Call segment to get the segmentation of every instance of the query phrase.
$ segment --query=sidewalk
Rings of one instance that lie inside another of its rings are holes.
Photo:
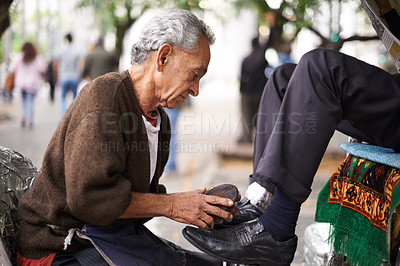
[[[6,120],[7,120],[11,118],[8,108],[7,110],[7,104],[6,106],[2,105],[0,107],[0,122]]]
[[[40,167],[45,150],[50,139],[61,117],[58,104],[50,104],[48,98],[48,92],[44,87],[37,95],[35,101],[34,127],[31,131],[28,127],[21,128],[21,115],[20,117],[21,110],[20,103],[21,105],[20,93],[14,93],[14,98],[12,103],[6,103],[0,102],[0,115],[3,119],[0,118],[0,145],[17,150],[32,160],[37,167]]]
[[[169,193],[192,190],[224,183],[236,184],[243,196],[248,184],[248,177],[252,170],[252,163],[251,159],[252,147],[236,146],[235,142],[240,132],[239,98],[233,87],[224,87],[217,84],[209,84],[206,88],[202,89],[199,96],[193,100],[191,108],[182,111],[178,123],[179,133],[177,137],[177,143],[179,150],[177,154],[178,169],[176,174],[167,175],[162,177],[160,182],[166,186]],[[41,90],[36,99],[35,105],[36,109],[34,129],[20,128],[20,99],[17,93],[11,105],[0,104],[0,145],[17,150],[31,159],[36,166],[40,167],[43,156],[48,143],[60,119],[59,103],[60,99],[60,90],[56,88],[56,104],[49,104],[48,89]],[[323,161],[315,179],[311,196],[303,205],[301,211],[296,232],[299,238],[299,243],[293,265],[301,265],[303,250],[303,235],[305,227],[313,222],[317,195],[319,191],[339,164],[344,158],[332,158],[326,157]],[[194,250],[196,249],[183,238],[181,230],[186,226],[165,218],[155,218],[146,225],[156,234],[188,249]],[[213,88],[221,88],[217,92]]]

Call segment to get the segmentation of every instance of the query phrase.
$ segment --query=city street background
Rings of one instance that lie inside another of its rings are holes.
[[[238,12],[224,0],[204,1],[199,2],[212,4],[211,10],[202,7],[195,13],[212,28],[216,36],[216,42],[211,47],[211,59],[208,72],[201,82],[200,95],[192,99],[190,107],[182,109],[178,120],[177,141],[177,172],[162,176],[160,182],[166,186],[169,193],[192,190],[227,183],[235,184],[244,196],[248,183],[248,178],[252,171],[252,145],[236,145],[241,132],[241,121],[239,83],[241,62],[251,49],[251,39],[258,35],[265,39],[269,37],[270,29],[260,23],[262,19],[256,9],[244,9]],[[13,20],[8,30],[4,33],[1,45],[3,51],[0,63],[0,81],[2,86],[12,60],[19,50],[23,41],[28,40],[38,44],[43,57],[48,63],[64,44],[63,36],[68,32],[73,32],[75,45],[85,53],[89,52],[101,32],[98,19],[93,12],[93,8],[75,8],[79,0],[63,1],[38,0],[34,1],[14,0]],[[12,103],[0,101],[0,145],[17,150],[32,160],[35,165],[40,168],[46,148],[61,118],[60,103],[60,87],[56,88],[55,104],[49,101],[49,89],[46,83],[36,96],[34,125],[33,129],[21,128],[20,91],[15,91]],[[334,37],[347,38],[355,34],[362,36],[375,34],[364,13],[359,11],[359,1],[324,1],[320,0],[319,12],[307,12],[312,18],[315,28],[330,41]],[[335,133],[315,177],[310,197],[302,206],[296,233],[300,238],[293,265],[298,266],[303,263],[304,239],[304,229],[313,222],[318,193],[345,157],[345,153],[339,148],[339,143],[348,141],[346,136]],[[381,42],[376,41],[362,42],[357,41],[344,44],[340,51],[375,65],[381,63],[383,51]],[[156,234],[188,249],[197,250],[184,239],[181,232],[185,225],[163,218],[155,218],[146,224]],[[121,72],[130,67],[130,48],[137,39],[144,24],[159,10],[151,8],[140,15],[124,36],[119,68]],[[321,44],[321,38],[312,31],[304,28],[292,43],[291,55],[293,62],[298,62],[302,55]],[[115,48],[115,29],[111,29],[105,35],[105,49],[111,51]],[[266,53],[266,58],[274,68],[279,63],[277,52],[270,48]],[[288,35],[293,34],[296,28],[288,26],[281,29]],[[291,21],[296,19],[286,7],[283,13]],[[269,5],[283,2],[276,0],[265,0]],[[121,7],[114,12],[120,15],[125,11]],[[105,11],[113,14],[109,9]]]

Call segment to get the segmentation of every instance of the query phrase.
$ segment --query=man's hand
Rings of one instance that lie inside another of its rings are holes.
[[[233,213],[237,213],[238,209],[234,206],[234,202],[230,199],[209,195],[205,195],[206,188],[188,192],[169,194],[157,194],[132,192],[132,196],[131,203],[125,211],[119,218],[121,219],[144,218],[163,216],[182,223],[194,225],[203,228],[212,228],[214,225],[214,221],[213,217],[220,218],[219,222],[223,220],[230,221],[233,219]],[[218,207],[212,205],[220,205],[230,207],[231,210],[225,211]]]
[[[233,215],[238,215],[240,210],[239,209],[236,205],[234,205],[227,210],[227,211],[231,213]],[[214,220],[214,224],[222,224],[225,222],[223,221],[230,222],[232,221],[232,219],[230,220],[225,220],[219,217],[214,216],[213,218]]]
[[[232,212],[225,211],[218,207],[212,205],[220,205],[230,207],[234,205],[233,201],[229,199],[216,196],[206,195],[205,196],[206,188],[189,192],[172,194],[171,195],[171,213],[167,217],[179,222],[194,225],[203,228],[212,228],[214,225],[214,217],[224,220],[231,221],[233,218]]]
[[[213,195],[230,199],[234,201],[234,202],[238,202],[240,200],[241,196],[239,191],[236,186],[235,186],[231,184],[222,184],[220,185],[211,187],[207,190],[205,194],[208,195]],[[235,205],[231,206],[233,207],[217,206],[224,210],[229,212],[235,215],[239,214],[239,208]],[[216,216],[213,216],[214,220],[214,224],[220,224],[224,223],[224,219],[221,218]],[[229,222],[231,221],[227,221],[225,222]]]
[[[382,14],[386,14],[388,12],[392,10],[392,8],[390,2],[387,0],[375,0],[376,3],[378,7]]]

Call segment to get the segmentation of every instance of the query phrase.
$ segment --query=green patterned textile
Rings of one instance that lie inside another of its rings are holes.
[[[387,234],[391,216],[396,207],[400,201],[400,186],[398,186],[400,179],[400,169],[367,160],[350,154],[331,177],[329,181],[320,192],[318,199],[315,220],[319,222],[329,222],[332,226],[332,230],[330,235],[330,239],[333,243],[335,253],[346,255],[350,265],[375,266],[384,260],[388,261],[389,255]]]

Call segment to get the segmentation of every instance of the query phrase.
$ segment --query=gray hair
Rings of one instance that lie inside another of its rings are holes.
[[[188,52],[194,52],[197,46],[200,36],[202,35],[208,40],[209,44],[213,44],[215,40],[215,37],[210,27],[206,25],[203,21],[198,19],[194,14],[186,10],[181,10],[173,9],[171,10],[167,10],[152,18],[144,27],[139,37],[138,42],[133,45],[131,49],[131,64],[138,63],[143,63],[146,59],[150,51],[156,51],[164,44],[169,44],[174,47],[177,47]]]

